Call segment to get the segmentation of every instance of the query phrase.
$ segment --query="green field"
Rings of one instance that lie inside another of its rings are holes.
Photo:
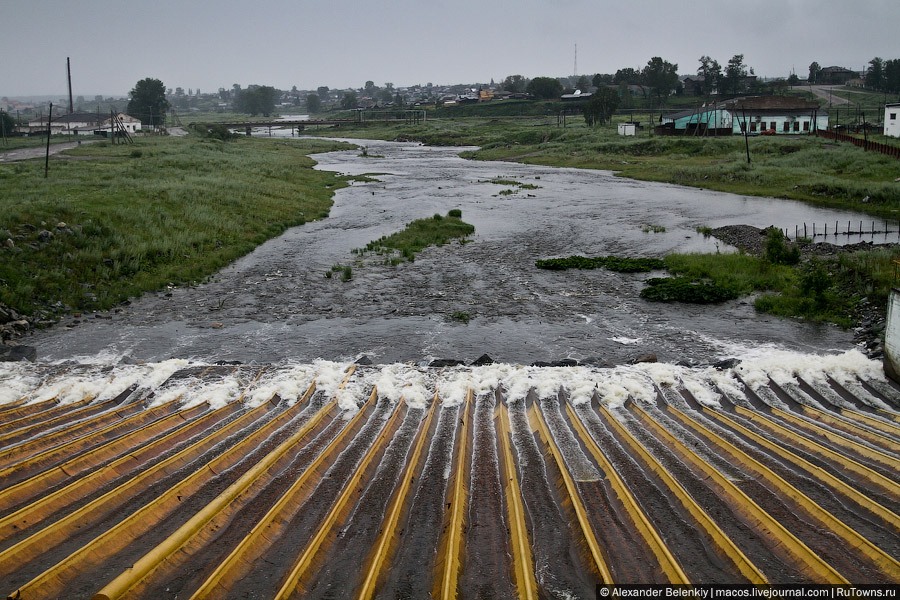
[[[92,143],[67,152],[67,158],[51,158],[49,177],[44,179],[44,159],[0,165],[0,302],[26,314],[51,315],[76,310],[106,309],[149,290],[200,281],[287,228],[328,216],[334,190],[346,183],[335,174],[313,170],[309,154],[350,146],[327,141],[242,138],[228,143],[194,137],[178,138],[137,136],[135,144]]]

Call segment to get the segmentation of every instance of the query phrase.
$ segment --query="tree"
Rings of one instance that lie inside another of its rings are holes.
[[[161,80],[152,78],[146,78],[139,81],[130,92],[130,99],[126,111],[129,115],[141,120],[142,124],[151,125],[164,125],[166,112],[171,107],[165,95],[166,88]]]
[[[321,86],[317,88],[317,93],[322,101],[324,102],[328,100],[330,90],[328,86]]]
[[[809,69],[808,82],[812,84],[818,83],[818,81],[821,70],[820,64],[814,61],[809,65]]]
[[[589,100],[583,107],[583,112],[587,125],[592,126],[608,122],[611,118],[618,106],[620,101],[618,93],[614,89],[604,86],[593,93]]]
[[[370,98],[374,98],[379,88],[370,80],[365,82],[364,88],[364,92],[366,96]]]
[[[520,75],[510,75],[504,79],[501,85],[502,89],[514,94],[523,93],[525,90],[528,83],[528,79]]]
[[[341,102],[341,108],[348,110],[357,108],[358,102],[358,98],[356,92],[351,90],[344,93]]]
[[[896,93],[900,92],[900,59],[891,59],[884,62],[884,72],[885,82],[884,87],[886,92]]]
[[[865,75],[865,83],[866,87],[876,90],[882,89],[884,84],[884,61],[879,57],[875,57],[869,62],[869,66]]]
[[[729,61],[725,70],[725,74],[723,78],[723,87],[726,92],[736,95],[743,89],[743,80],[748,74],[747,68],[743,62],[743,54],[739,54],[733,56]]]
[[[673,64],[663,60],[661,57],[652,57],[642,71],[642,79],[645,85],[649,86],[655,93],[658,100],[668,97],[672,91],[678,84],[677,64]]]
[[[702,93],[707,96],[711,95],[717,88],[722,77],[722,70],[720,65],[717,61],[712,59],[708,56],[703,55],[699,60],[700,64],[697,73],[698,77],[703,77],[702,89]]]
[[[622,84],[637,85],[641,84],[641,76],[640,72],[632,68],[618,69],[613,78],[613,84]]]
[[[551,77],[536,77],[530,81],[526,88],[526,92],[539,99],[552,99],[557,98],[562,94],[563,88],[558,79]]]
[[[312,114],[320,112],[322,107],[322,103],[320,97],[316,94],[311,94],[306,95],[306,100],[307,112]]]
[[[235,101],[234,106],[236,111],[252,115],[253,116],[260,114],[268,116],[274,111],[275,103],[278,93],[274,87],[268,86],[251,85],[246,89],[241,91]]]
[[[604,85],[608,85],[613,84],[613,76],[609,74],[598,74],[593,75],[591,82],[594,87],[599,88]]]
[[[586,75],[582,75],[578,77],[578,78],[575,84],[575,89],[579,90],[584,91],[589,87],[590,83]]]
[[[4,111],[5,112],[0,112],[0,131],[4,137],[9,135],[13,132],[16,125],[14,120],[10,114]]]

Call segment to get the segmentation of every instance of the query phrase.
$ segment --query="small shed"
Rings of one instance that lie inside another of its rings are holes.
[[[885,104],[884,123],[884,135],[892,137],[900,138],[900,115],[900,103],[890,103]]]
[[[618,126],[618,135],[625,136],[636,136],[636,125],[633,123],[619,123]]]

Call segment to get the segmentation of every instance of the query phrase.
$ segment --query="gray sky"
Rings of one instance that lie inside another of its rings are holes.
[[[572,75],[577,44],[577,74],[612,73],[623,67],[642,68],[654,55],[678,64],[680,74],[696,73],[699,56],[708,55],[725,65],[734,54],[743,54],[745,64],[764,77],[788,76],[792,70],[805,79],[810,62],[862,70],[872,57],[900,58],[900,0],[550,0],[255,0],[0,0],[3,33],[0,37],[0,96],[66,94],[66,57],[71,57],[74,95],[126,95],[138,80],[148,77],[160,78],[167,87],[199,88],[206,93],[237,83],[301,89],[362,87],[368,79],[382,85],[444,84],[498,81],[514,73],[528,77]]]

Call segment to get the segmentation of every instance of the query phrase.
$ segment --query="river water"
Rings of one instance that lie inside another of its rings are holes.
[[[535,269],[536,259],[576,254],[599,255],[661,256],[671,252],[728,252],[734,249],[696,232],[696,227],[741,224],[790,228],[803,223],[866,220],[864,215],[815,208],[797,202],[742,196],[619,178],[609,172],[462,160],[458,154],[462,149],[376,141],[356,141],[367,148],[367,157],[357,150],[317,155],[318,168],[348,174],[377,173],[377,183],[357,183],[336,192],[330,217],[287,231],[220,272],[208,283],[147,295],[116,311],[69,320],[26,340],[38,349],[39,360],[52,361],[99,355],[151,362],[177,358],[205,361],[275,362],[344,361],[367,356],[375,363],[425,363],[436,357],[471,361],[486,353],[496,361],[524,364],[571,359],[602,365],[625,363],[640,355],[654,352],[662,362],[704,363],[769,348],[811,353],[839,352],[852,348],[852,333],[827,325],[805,324],[757,314],[748,299],[712,306],[670,305],[645,302],[638,295],[650,274],[620,274],[603,270],[555,272]],[[477,228],[469,243],[427,249],[412,262],[390,267],[379,257],[358,258],[352,251],[384,235],[401,230],[410,221],[456,208]],[[335,264],[352,266],[352,280],[325,276]],[[537,186],[534,190],[490,181],[499,178]]]

